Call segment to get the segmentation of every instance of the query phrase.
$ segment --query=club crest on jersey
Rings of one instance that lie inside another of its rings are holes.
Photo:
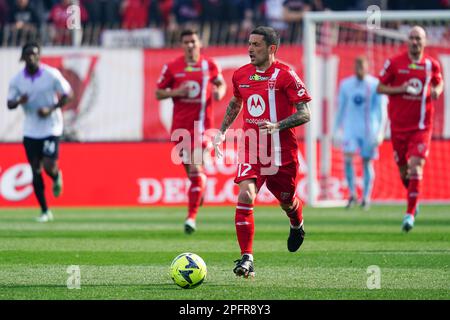
[[[269,79],[268,82],[268,86],[270,90],[274,90],[275,89],[276,79]]]
[[[265,81],[269,79],[269,77],[264,77],[257,74],[254,74],[250,76],[249,79],[249,80],[256,81]]]
[[[266,106],[264,100],[261,96],[257,94],[253,94],[248,98],[247,103],[248,112],[249,112],[251,116],[256,117],[257,117],[261,116],[264,112],[266,108]]]

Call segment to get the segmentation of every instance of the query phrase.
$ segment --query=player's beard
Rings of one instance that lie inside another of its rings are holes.
[[[200,56],[200,51],[195,48],[191,48],[193,49],[187,49],[185,52],[186,60],[187,58],[188,62],[195,63],[197,62]]]
[[[269,60],[269,56],[268,52],[265,52],[265,53],[258,56],[259,55],[254,54],[254,59],[255,60],[251,61],[251,64],[258,68],[265,66],[268,62]]]
[[[421,57],[423,50],[423,48],[421,46],[417,45],[410,45],[409,49],[409,53],[411,57],[415,59],[419,59]]]

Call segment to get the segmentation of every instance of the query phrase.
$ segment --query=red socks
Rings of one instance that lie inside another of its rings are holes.
[[[407,193],[407,211],[406,213],[413,215],[415,213],[418,200],[419,192],[420,194],[421,178],[418,176],[412,176],[409,181]]]
[[[241,250],[241,254],[253,254],[254,223],[253,204],[247,204],[238,202],[237,204],[235,216],[235,224],[238,242]]]
[[[206,176],[202,173],[189,176],[189,178],[191,183],[190,187],[188,191],[188,219],[196,220],[195,219],[204,194],[206,181]]]
[[[293,209],[288,212],[286,212],[287,216],[289,217],[291,226],[295,227],[299,227],[302,223],[303,222],[302,209],[302,203],[300,199],[296,198],[295,197],[293,204]]]

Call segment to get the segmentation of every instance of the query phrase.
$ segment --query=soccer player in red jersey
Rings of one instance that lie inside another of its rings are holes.
[[[201,41],[196,30],[187,29],[182,31],[180,37],[184,55],[179,57],[165,65],[157,85],[156,96],[158,100],[172,98],[174,105],[172,127],[172,139],[180,148],[180,153],[186,172],[191,183],[188,192],[188,214],[184,225],[185,233],[190,234],[196,230],[196,216],[203,199],[206,181],[206,177],[203,171],[204,156],[207,145],[203,135],[211,127],[212,117],[212,96],[216,100],[221,100],[226,92],[226,85],[219,67],[213,60],[201,54]]]
[[[426,32],[421,26],[415,26],[409,31],[408,46],[408,51],[387,60],[380,74],[380,82],[377,89],[379,93],[383,93],[389,95],[388,113],[391,124],[391,136],[394,152],[394,157],[399,169],[400,175],[407,192],[407,209],[402,224],[402,230],[407,232],[413,228],[417,210],[418,200],[425,161],[428,155],[431,138],[434,111],[432,100],[437,100],[444,88],[440,67],[438,61],[424,53],[426,42]]]
[[[233,271],[237,276],[254,277],[253,249],[254,227],[253,206],[257,194],[264,183],[278,201],[290,220],[290,232],[287,243],[289,252],[296,252],[303,242],[305,234],[303,225],[302,204],[295,194],[298,165],[298,147],[294,128],[309,121],[310,117],[308,102],[311,100],[301,80],[291,68],[275,59],[275,55],[279,45],[279,35],[271,27],[258,27],[252,31],[249,38],[248,51],[250,58],[250,63],[243,66],[233,73],[233,96],[229,104],[220,129],[213,141],[217,156],[221,156],[220,144],[225,140],[225,133],[243,108],[243,126],[244,138],[240,147],[239,162],[235,183],[239,185],[238,201],[235,213],[235,226],[241,253],[241,259],[235,261],[236,265]]]

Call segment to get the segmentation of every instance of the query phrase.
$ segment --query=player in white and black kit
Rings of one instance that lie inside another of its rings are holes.
[[[68,82],[57,69],[40,63],[40,46],[36,43],[26,43],[22,49],[21,61],[25,61],[25,68],[12,78],[9,85],[7,107],[11,110],[22,105],[25,116],[23,132],[23,142],[28,160],[32,169],[34,191],[41,208],[41,214],[36,221],[43,222],[53,220],[53,216],[47,205],[44,190],[44,181],[41,173],[43,168],[48,176],[53,179],[53,194],[57,197],[62,193],[62,173],[58,166],[59,138],[63,132],[63,120],[61,108],[67,103],[73,93]]]

